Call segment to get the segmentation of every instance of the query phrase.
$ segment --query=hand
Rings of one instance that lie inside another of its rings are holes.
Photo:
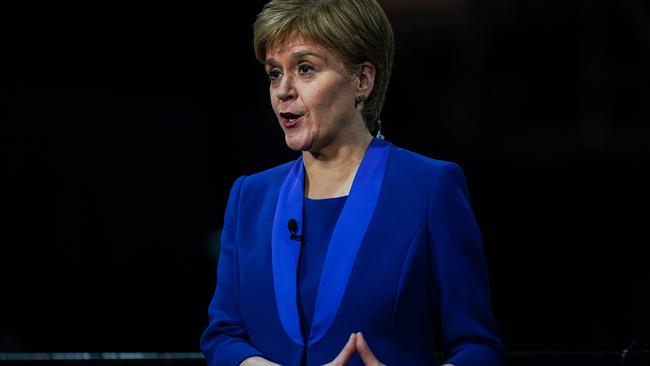
[[[246,358],[243,362],[241,362],[239,366],[280,366],[280,365],[267,360],[261,357],[255,356],[253,357]]]
[[[356,350],[360,355],[362,360],[366,366],[386,366],[377,359],[374,355],[370,349],[361,332],[358,332],[356,338]]]
[[[327,364],[322,366],[345,366],[350,360],[353,355],[356,351],[356,333],[352,333],[348,341],[342,350],[333,361]]]
[[[345,366],[349,361],[355,352],[358,352],[365,366],[386,366],[376,358],[370,349],[361,332],[353,333],[344,347],[337,357],[331,362],[322,366]]]

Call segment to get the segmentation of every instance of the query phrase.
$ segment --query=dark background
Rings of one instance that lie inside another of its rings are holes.
[[[252,24],[264,1],[156,4],[95,2],[68,4],[9,1],[0,14],[0,352],[198,351],[198,339],[207,322],[207,306],[214,287],[216,243],[230,185],[240,174],[250,174],[294,158],[271,111],[265,75],[252,51]],[[396,33],[395,67],[382,119],[388,141],[421,154],[459,163],[466,174],[477,219],[482,229],[491,280],[494,312],[505,342],[511,350],[620,350],[634,341],[647,349],[650,336],[648,221],[650,170],[650,4],[640,1],[542,1],[496,0],[382,1]]]

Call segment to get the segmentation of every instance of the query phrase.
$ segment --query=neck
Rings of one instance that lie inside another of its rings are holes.
[[[303,152],[303,158],[305,169],[305,195],[310,198],[328,198],[348,195],[357,170],[372,139],[372,135],[364,128],[363,132],[352,134],[318,151],[309,151]]]

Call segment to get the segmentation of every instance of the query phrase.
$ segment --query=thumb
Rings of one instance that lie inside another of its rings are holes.
[[[350,360],[356,351],[356,334],[352,333],[348,341],[344,347],[331,364],[338,365],[346,365]]]
[[[365,365],[375,365],[379,364],[379,362],[374,355],[371,350],[361,332],[358,332],[356,339],[356,347]]]

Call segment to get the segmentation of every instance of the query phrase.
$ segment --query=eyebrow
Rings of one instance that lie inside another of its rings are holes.
[[[292,54],[293,59],[300,59],[305,57],[306,56],[314,56],[322,59],[323,58],[320,54],[310,51],[300,51]],[[276,65],[277,61],[272,58],[270,58],[265,60],[264,64],[267,65]]]

